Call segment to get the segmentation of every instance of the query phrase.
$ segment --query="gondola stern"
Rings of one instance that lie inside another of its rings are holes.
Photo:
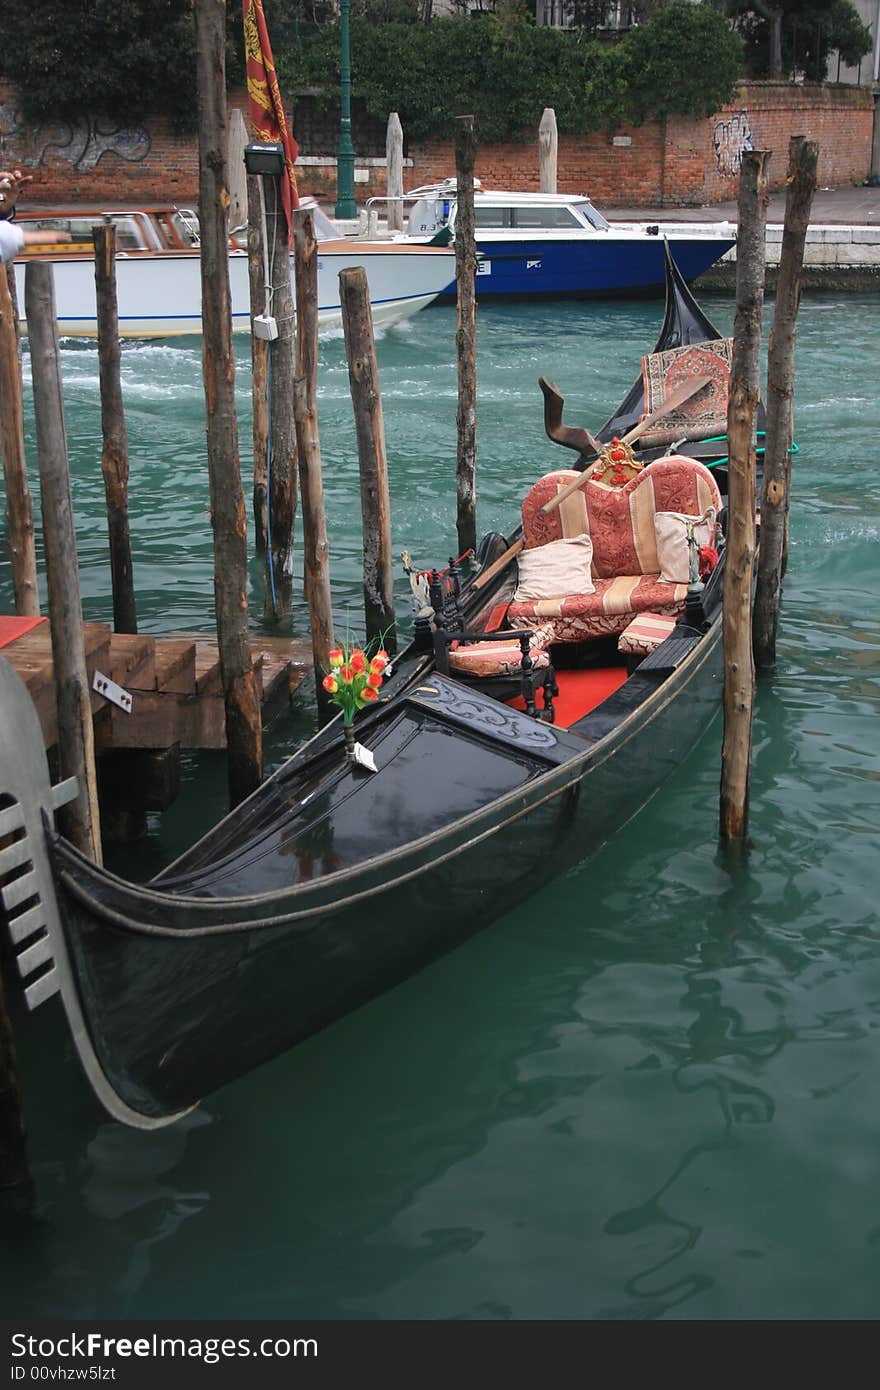
[[[55,812],[78,796],[78,779],[71,777],[52,785],[39,720],[27,689],[9,663],[0,657],[0,839],[0,901],[28,1009],[32,1011],[59,994],[80,1061],[93,1091],[110,1116],[128,1126],[151,1130],[178,1121],[188,1110],[153,1116],[136,1110],[119,1095],[100,1063],[81,1005],[63,928],[63,910],[52,864],[51,842],[59,838],[54,827]]]

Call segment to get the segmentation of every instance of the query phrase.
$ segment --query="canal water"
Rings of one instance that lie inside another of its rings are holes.
[[[739,869],[724,862],[717,845],[720,721],[655,799],[593,858],[428,970],[222,1092],[169,1130],[145,1136],[107,1121],[82,1082],[56,1001],[31,1018],[14,1013],[38,1204],[0,1227],[0,1303],[6,1316],[411,1319],[874,1319],[880,1302],[880,1108],[880,924],[878,920],[880,515],[877,297],[810,297],[801,304],[791,551],[775,676],[759,683],[751,790],[751,853]],[[597,428],[626,391],[660,324],[661,304],[481,306],[478,330],[478,530],[510,529],[529,481],[566,457],[543,437],[539,374],[555,379],[566,398],[565,419]],[[125,345],[123,375],[130,448],[134,564],[142,631],[212,627],[212,571],[199,340]],[[436,307],[385,333],[378,345],[397,553],[407,547],[418,565],[442,564],[455,549],[455,310]],[[322,340],[319,402],[336,619],[358,631],[361,583],[357,459],[343,342]],[[85,615],[109,619],[96,349],[69,341],[62,350]],[[110,857],[119,872],[146,878],[224,813],[225,774],[221,755],[186,756],[182,797],[135,850]],[[307,687],[267,748],[273,766],[314,728]],[[246,340],[237,345],[243,471],[250,491],[249,360]],[[706,296],[703,304],[724,333],[732,329],[732,300]],[[0,608],[12,608],[6,535],[0,543]],[[264,632],[261,565],[251,565],[255,630]],[[407,583],[399,573],[400,615],[410,623]]]

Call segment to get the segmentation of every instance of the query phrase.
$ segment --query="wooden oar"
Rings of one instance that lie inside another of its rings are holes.
[[[712,382],[710,377],[695,377],[679,386],[657,409],[647,416],[622,437],[622,444],[630,444],[644,433],[655,423],[670,414],[682,404]]]
[[[476,590],[481,589],[514,557],[523,549],[525,541],[521,538],[515,542],[482,572],[475,578],[471,587]]]
[[[652,426],[711,383],[709,377],[695,377],[678,388],[655,410],[623,436],[620,443],[629,444],[644,433]],[[539,515],[546,515],[554,511],[570,496],[585,484],[592,470],[588,469],[571,481],[541,507]]]

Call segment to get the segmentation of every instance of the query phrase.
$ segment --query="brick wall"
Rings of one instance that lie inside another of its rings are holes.
[[[709,118],[676,117],[610,133],[559,137],[558,178],[560,191],[588,193],[599,206],[696,206],[729,200],[738,194],[738,160],[744,147],[771,148],[770,180],[774,188],[783,184],[790,135],[803,133],[820,144],[819,184],[830,186],[862,181],[870,169],[873,105],[869,88],[749,83],[728,108]],[[150,119],[127,131],[85,118],[76,127],[61,123],[27,130],[16,115],[14,89],[0,81],[0,166],[19,164],[35,176],[28,197],[34,203],[59,202],[131,204],[169,200],[184,205],[195,203],[199,185],[196,140],[175,135],[163,119]],[[537,134],[534,141],[478,148],[475,173],[487,187],[538,189]],[[409,188],[454,174],[454,147],[451,141],[409,145],[405,182]],[[335,198],[335,148],[328,148],[321,163],[303,162],[300,171],[300,192]],[[357,201],[386,192],[384,163],[373,160],[357,166],[368,178],[355,184]],[[310,146],[318,139],[318,123],[300,150],[309,160],[322,152]],[[230,102],[245,111],[245,97],[239,92]],[[369,140],[371,152],[377,140],[372,130]]]

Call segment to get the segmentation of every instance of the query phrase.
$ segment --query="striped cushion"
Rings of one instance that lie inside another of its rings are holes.
[[[676,620],[674,616],[655,612],[645,612],[632,619],[621,635],[618,642],[618,650],[622,653],[634,655],[646,655],[653,651],[672,632]]]
[[[514,675],[521,671],[522,653],[519,641],[513,639],[508,643],[501,641],[474,642],[463,646],[452,646],[449,652],[449,670],[481,677]],[[549,663],[547,649],[553,637],[553,624],[545,622],[533,630],[529,645],[530,657],[535,668],[546,668]]]
[[[673,617],[683,608],[688,585],[665,583],[655,575],[627,575],[609,579],[596,579],[596,592],[589,595],[576,594],[548,599],[510,603],[508,619],[513,626],[538,628],[552,618],[553,642],[579,641],[600,636],[618,634],[627,628],[635,613],[659,611]]]

